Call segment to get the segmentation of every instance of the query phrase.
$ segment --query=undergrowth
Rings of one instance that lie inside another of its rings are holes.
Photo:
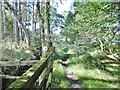
[[[72,56],[67,60],[68,66],[73,72],[74,73],[74,77],[79,79],[79,85],[83,87],[84,88],[118,88],[118,86],[120,83],[120,81],[118,79],[119,75],[119,71],[115,71],[118,70],[115,68],[119,68],[117,63],[114,61],[113,60],[113,65],[108,64],[110,63],[104,63],[103,65],[102,61],[112,62],[111,61],[111,60],[107,58],[103,57],[99,57],[99,53],[98,55],[94,48],[90,49],[77,47],[78,46],[66,45],[56,45],[57,47],[57,53],[61,56],[65,54],[72,53]],[[70,84],[69,83],[66,79],[65,71],[64,70],[63,66],[57,63],[57,61],[55,61],[54,66],[53,78],[52,83],[53,83],[52,86],[55,87],[60,87],[64,88],[65,87],[69,87]],[[110,68],[111,68],[111,70],[107,69]],[[117,65],[114,65],[115,64]]]

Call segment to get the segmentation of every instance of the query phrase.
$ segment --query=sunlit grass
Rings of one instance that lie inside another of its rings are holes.
[[[74,73],[74,77],[79,79],[80,81],[80,86],[82,86],[84,88],[118,88],[119,81],[118,80],[118,76],[116,73],[116,76],[111,75],[113,74],[108,73],[103,70],[97,69],[99,68],[91,69],[87,69],[83,66],[85,66],[88,64],[83,64],[81,61],[82,58],[80,57],[75,58],[75,57],[71,59],[69,59],[69,63],[67,64],[70,64],[69,67]],[[113,70],[115,70],[114,67],[115,66],[116,66],[116,64],[114,65],[113,63],[113,67],[105,67],[107,68],[105,69],[110,68]],[[110,65],[112,64],[108,65],[108,66],[112,66]]]
[[[66,75],[64,67],[62,65],[57,62],[59,61],[55,61],[53,66],[54,68],[53,67],[52,81],[52,88],[66,88],[70,86],[70,84],[66,77]]]
[[[81,78],[82,86],[82,87],[87,88],[118,88],[118,86],[113,84],[108,84],[108,82],[105,82],[97,80],[88,80],[90,79],[86,80],[83,78],[82,80]],[[81,83],[80,82],[80,84],[81,84]]]
[[[84,88],[117,88],[118,86],[119,81],[118,83],[118,77],[115,77],[109,74],[110,73],[105,73],[105,72],[98,69],[91,69],[93,70],[88,69],[84,69],[84,67],[79,64],[76,66],[71,66],[70,68],[74,73],[74,77],[79,79],[80,81],[80,86],[82,86]]]
[[[97,79],[110,80],[118,80],[118,78],[116,77],[114,77],[109,74],[102,71],[98,69],[89,70],[89,69],[86,70],[83,68],[79,69],[72,69],[72,71],[73,71],[75,76],[82,77],[87,77]]]
[[[97,67],[93,69],[92,69],[87,68],[86,70],[85,66],[89,65],[88,64],[84,64],[82,63],[82,59],[85,59],[81,57],[83,56],[81,54],[81,56],[70,58],[68,62],[69,67],[74,73],[74,77],[79,79],[80,81],[80,86],[82,86],[84,88],[118,88],[119,81],[118,80],[118,75],[114,76],[112,74],[108,73],[103,70],[98,69]],[[116,67],[119,65],[117,64],[107,64],[106,67],[103,67],[107,69],[110,68],[113,70],[115,70],[115,66]],[[90,53],[92,55],[96,54],[94,53],[96,52],[92,52],[92,54]],[[110,60],[104,59],[105,61],[109,61]]]

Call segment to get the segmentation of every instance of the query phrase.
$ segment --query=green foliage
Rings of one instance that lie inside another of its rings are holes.
[[[99,58],[95,58],[90,55],[92,54],[90,54],[86,52],[87,53],[83,53],[85,54],[83,55],[81,60],[82,62],[82,63],[86,64],[85,68],[93,69],[94,68],[102,68],[103,67],[101,63],[100,62]]]
[[[6,20],[6,28],[8,33],[10,34],[14,33],[12,32],[13,30],[13,16],[9,15],[7,15]]]
[[[80,82],[79,85],[84,88],[118,88],[119,81],[118,78],[119,75],[117,69],[118,67],[119,65],[117,64],[118,66],[114,66],[114,64],[118,63],[116,61],[114,62],[106,57],[104,56],[100,56],[95,50],[97,49],[94,47],[92,47],[88,49],[85,48],[87,47],[78,47],[73,44],[74,45],[64,44],[58,45],[60,44],[56,45],[57,49],[61,50],[59,53],[63,50],[68,52],[69,50],[73,51],[75,55],[72,55],[67,61],[68,67],[74,72],[73,77],[78,78]],[[54,64],[53,81],[53,87],[61,87],[59,86],[68,87],[70,85],[69,82],[67,82],[65,77],[63,73],[64,68],[58,62],[58,65],[56,60]],[[75,54],[79,53],[81,54],[77,55]],[[105,62],[107,62],[103,64],[103,61]],[[108,62],[110,62],[110,63],[106,63]],[[59,84],[62,83],[64,84]],[[111,63],[112,61],[113,63]],[[111,64],[113,65],[110,65]]]
[[[21,51],[17,51],[14,56],[13,59],[16,60],[22,61],[30,59],[32,57],[32,53],[28,53]]]
[[[74,5],[75,9],[74,13],[70,12],[68,12],[68,14],[66,18],[65,19],[64,30],[62,32],[64,36],[68,38],[72,41],[77,42],[80,44],[86,40],[90,39],[91,40],[86,42],[92,42],[96,41],[98,44],[100,39],[103,43],[103,44],[108,43],[106,46],[108,48],[109,42],[112,36],[113,36],[112,33],[115,29],[116,27],[116,21],[118,20],[118,16],[119,8],[118,10],[119,4],[120,3],[109,2],[105,3],[107,2],[74,2]],[[110,52],[108,51],[110,50],[106,49],[105,52]],[[100,44],[97,45],[100,46]]]
[[[40,37],[39,35],[34,35],[36,36],[33,36],[34,43],[35,43],[34,47],[36,48],[40,48],[41,47],[41,43],[40,40],[41,42]]]
[[[67,47],[62,50],[67,53],[68,49]]]

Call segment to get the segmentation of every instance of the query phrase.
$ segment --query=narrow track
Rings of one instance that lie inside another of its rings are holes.
[[[76,78],[74,78],[73,74],[74,76],[74,72],[70,69],[69,70],[68,66],[64,66],[66,73],[67,78],[70,82],[71,84],[70,88],[72,88],[74,90],[74,88],[76,88],[80,89],[81,88],[79,84],[79,80]]]
[[[67,59],[65,55],[62,59],[61,65],[62,64],[63,65],[66,72],[66,76],[70,83],[71,84],[70,87],[72,90],[82,90],[82,88],[79,84],[79,80],[78,79],[74,77],[74,72],[69,68],[67,63],[66,62],[69,57],[67,57]],[[64,58],[64,57],[65,57],[66,58]]]

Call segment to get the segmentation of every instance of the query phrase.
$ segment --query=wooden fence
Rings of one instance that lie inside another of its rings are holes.
[[[50,51],[48,53],[48,57],[46,58],[40,58],[42,59],[35,64],[21,76],[20,77],[20,78],[16,80],[6,88],[6,90],[10,90],[10,89],[14,90],[18,89],[16,90],[32,89],[32,90],[38,88],[40,90],[45,90],[50,88],[51,84],[51,77],[53,66],[53,62],[55,54],[55,48],[53,47],[51,47]]]

